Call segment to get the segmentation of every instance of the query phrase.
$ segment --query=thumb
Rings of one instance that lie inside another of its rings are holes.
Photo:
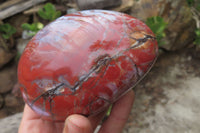
[[[70,116],[66,119],[64,128],[63,133],[91,133],[93,132],[91,123],[90,123],[89,119],[81,115],[75,115],[77,114],[73,115]]]

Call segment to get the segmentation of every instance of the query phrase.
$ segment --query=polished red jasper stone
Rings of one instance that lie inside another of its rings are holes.
[[[21,91],[24,99],[27,104],[45,120],[63,121],[68,115],[76,113],[88,116],[100,112],[115,101],[130,89],[149,71],[157,56],[158,49],[154,34],[152,32],[144,23],[131,16],[118,12],[99,10],[91,10],[87,11],[83,11],[61,17],[48,25],[34,36],[25,49],[21,57],[18,67],[18,78],[21,85]]]

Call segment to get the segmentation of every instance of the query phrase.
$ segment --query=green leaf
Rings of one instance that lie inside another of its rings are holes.
[[[15,32],[16,34],[16,29],[14,27],[7,23],[0,25],[0,32],[2,33],[2,37],[5,39],[9,39]]]
[[[44,27],[44,25],[42,23],[38,22],[39,23],[34,23],[30,24],[26,23],[22,24],[22,28],[25,30],[34,31],[38,31]]]
[[[167,24],[162,17],[158,16],[154,16],[154,17],[147,18],[146,23],[156,36],[158,43],[159,47],[160,46],[164,44],[165,43],[161,41],[166,35],[164,31],[166,29],[167,25]]]
[[[198,4],[196,8],[199,12],[200,10],[200,4]]]
[[[59,17],[61,16],[61,12],[60,11],[56,11],[54,14],[53,20],[54,20]]]
[[[56,10],[54,5],[50,3],[47,3],[44,7],[44,9],[48,12],[55,12]]]
[[[111,112],[112,108],[112,105],[110,105],[107,111],[106,115],[109,116]]]
[[[42,18],[46,20],[48,20],[48,16],[46,14],[43,10],[44,9],[40,9],[38,12],[38,15]]]
[[[1,36],[5,39],[9,39],[11,37],[9,35],[5,34],[4,34]]]
[[[200,29],[196,29],[195,31],[196,35],[194,44],[200,45]]]
[[[22,29],[26,30],[30,30],[31,29],[30,24],[26,23],[25,23],[21,25]]]
[[[7,31],[10,26],[10,25],[6,23],[7,24],[4,24],[0,25],[0,31],[3,32],[7,32]]]
[[[45,26],[41,23],[39,22],[30,24],[26,23],[22,24],[22,28],[25,30],[30,31],[32,32],[28,33],[29,36],[33,36],[40,30]]]
[[[42,18],[46,20],[52,21],[61,16],[61,12],[60,11],[56,11],[55,6],[53,4],[49,3],[47,3],[43,8],[38,11],[38,15]]]
[[[193,0],[186,0],[189,6],[190,6],[194,5],[195,1]]]

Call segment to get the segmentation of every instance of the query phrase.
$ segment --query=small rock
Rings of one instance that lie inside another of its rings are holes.
[[[83,10],[86,9],[99,9],[111,7],[115,7],[121,5],[122,1],[123,0],[76,0],[77,2],[77,6],[78,4],[79,9]]]
[[[35,33],[33,31],[25,30],[22,32],[22,38],[26,40],[27,39],[31,39],[34,35]]]
[[[13,87],[11,94],[12,94],[16,97],[22,97],[20,89],[20,84],[18,83],[16,83]]]
[[[188,56],[187,59],[189,61],[191,61],[192,57],[193,56]]]
[[[74,8],[70,8],[68,9],[67,10],[67,14],[77,13],[76,12],[78,11]]]
[[[1,78],[0,83],[0,91],[1,95],[2,93],[6,93],[10,91],[13,87],[14,85],[17,81],[17,72],[16,68],[17,70],[16,66],[10,66],[5,68],[1,70],[0,71],[0,80]]]
[[[6,50],[4,50],[4,49],[0,47],[0,68],[6,64],[15,56],[16,52],[6,52]],[[0,77],[0,79],[1,79],[1,78]]]
[[[17,42],[17,52],[21,55],[23,52],[26,46],[30,40],[31,39],[18,39]]]
[[[22,98],[18,97],[13,96],[15,95],[9,94],[7,96],[6,94],[5,101],[5,108],[6,108],[9,115],[16,114],[14,113],[22,112],[24,107],[24,103]]]
[[[18,100],[14,95],[10,94],[8,94],[7,96],[6,94],[5,101],[5,105],[8,107],[15,107],[20,106],[19,98]]]
[[[129,11],[132,7],[134,3],[134,1],[132,0],[122,0],[122,4],[118,7],[112,8],[112,10],[120,12],[124,12]]]
[[[4,108],[2,109],[0,109],[0,119],[4,118],[8,116],[7,110]]]
[[[17,113],[22,112],[24,108],[24,104],[19,105],[21,106],[13,107],[7,107],[7,112],[9,116],[12,115],[16,114]]]

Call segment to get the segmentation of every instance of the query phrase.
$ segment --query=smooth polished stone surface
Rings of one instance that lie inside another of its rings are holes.
[[[18,77],[23,97],[27,104],[44,119],[58,121],[63,121],[69,115],[75,113],[82,114],[86,116],[92,115],[100,112],[119,98],[135,85],[148,71],[152,66],[157,56],[158,48],[154,35],[150,29],[142,22],[131,16],[121,13],[111,11],[97,10],[88,10],[64,16],[49,24],[43,29],[30,41],[21,57],[18,68]]]

